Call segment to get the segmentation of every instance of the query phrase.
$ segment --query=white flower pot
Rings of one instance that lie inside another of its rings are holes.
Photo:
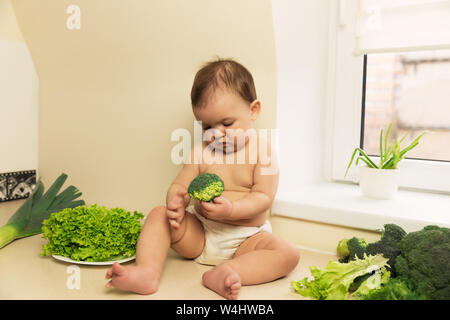
[[[376,169],[365,166],[360,166],[360,182],[359,182],[362,193],[366,196],[370,198],[377,199],[391,199],[398,190],[398,181],[399,169]]]

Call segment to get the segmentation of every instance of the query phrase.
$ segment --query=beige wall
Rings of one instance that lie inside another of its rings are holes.
[[[235,58],[248,67],[254,76],[259,97],[262,101],[263,110],[257,126],[269,128],[275,127],[276,103],[276,67],[274,41],[270,0],[234,0],[222,1],[200,0],[153,1],[149,0],[79,0],[75,1],[57,0],[13,0],[13,5],[23,35],[28,44],[36,66],[40,82],[39,117],[39,173],[47,186],[63,171],[69,175],[68,183],[75,184],[83,193],[83,197],[87,202],[148,212],[154,205],[164,204],[166,190],[180,168],[170,162],[170,150],[176,143],[169,140],[173,129],[184,127],[192,132],[194,119],[191,111],[189,95],[193,78],[199,66],[216,55]],[[77,4],[81,10],[81,30],[66,29],[66,9],[71,4]]]
[[[31,55],[22,35],[10,0],[0,0],[0,126],[1,130],[0,143],[0,173],[37,169],[38,161],[38,79]],[[6,179],[0,179],[0,199],[4,198],[3,193],[6,187]]]
[[[10,0],[0,0],[0,39],[16,41],[23,42],[24,40],[17,22],[12,5]]]

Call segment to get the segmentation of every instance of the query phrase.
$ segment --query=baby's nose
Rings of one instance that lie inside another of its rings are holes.
[[[214,130],[213,140],[219,140],[225,136],[225,130],[221,130],[215,129],[217,130]]]

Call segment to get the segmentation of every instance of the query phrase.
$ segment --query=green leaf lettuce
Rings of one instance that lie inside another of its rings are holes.
[[[307,277],[302,280],[291,282],[291,286],[295,291],[303,296],[319,300],[343,300],[350,297],[349,291],[350,287],[356,278],[366,275],[370,275],[361,284],[358,289],[361,294],[365,293],[371,290],[379,288],[381,284],[389,279],[389,273],[386,269],[388,259],[384,258],[380,253],[376,255],[364,255],[363,259],[358,259],[346,263],[342,263],[331,260],[327,264],[326,268],[322,269],[315,267],[310,267],[311,274],[313,279]]]
[[[52,213],[48,219],[44,220],[42,228],[43,238],[48,239],[49,243],[42,246],[42,255],[49,256],[53,254],[67,257],[73,260],[80,261],[103,261],[129,257],[135,255],[136,245],[141,229],[141,225],[139,220],[143,218],[143,214],[135,211],[133,214],[121,208],[108,209],[102,206],[92,205],[90,207],[84,206],[80,206],[73,208],[69,208],[56,212]]]

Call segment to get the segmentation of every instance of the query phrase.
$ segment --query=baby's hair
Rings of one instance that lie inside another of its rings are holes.
[[[238,94],[241,98],[250,103],[257,99],[255,86],[251,73],[242,65],[232,59],[225,59],[217,58],[217,60],[208,62],[196,73],[191,92],[191,103],[193,108],[198,108],[204,106],[208,98],[216,89],[222,85],[226,88]]]

